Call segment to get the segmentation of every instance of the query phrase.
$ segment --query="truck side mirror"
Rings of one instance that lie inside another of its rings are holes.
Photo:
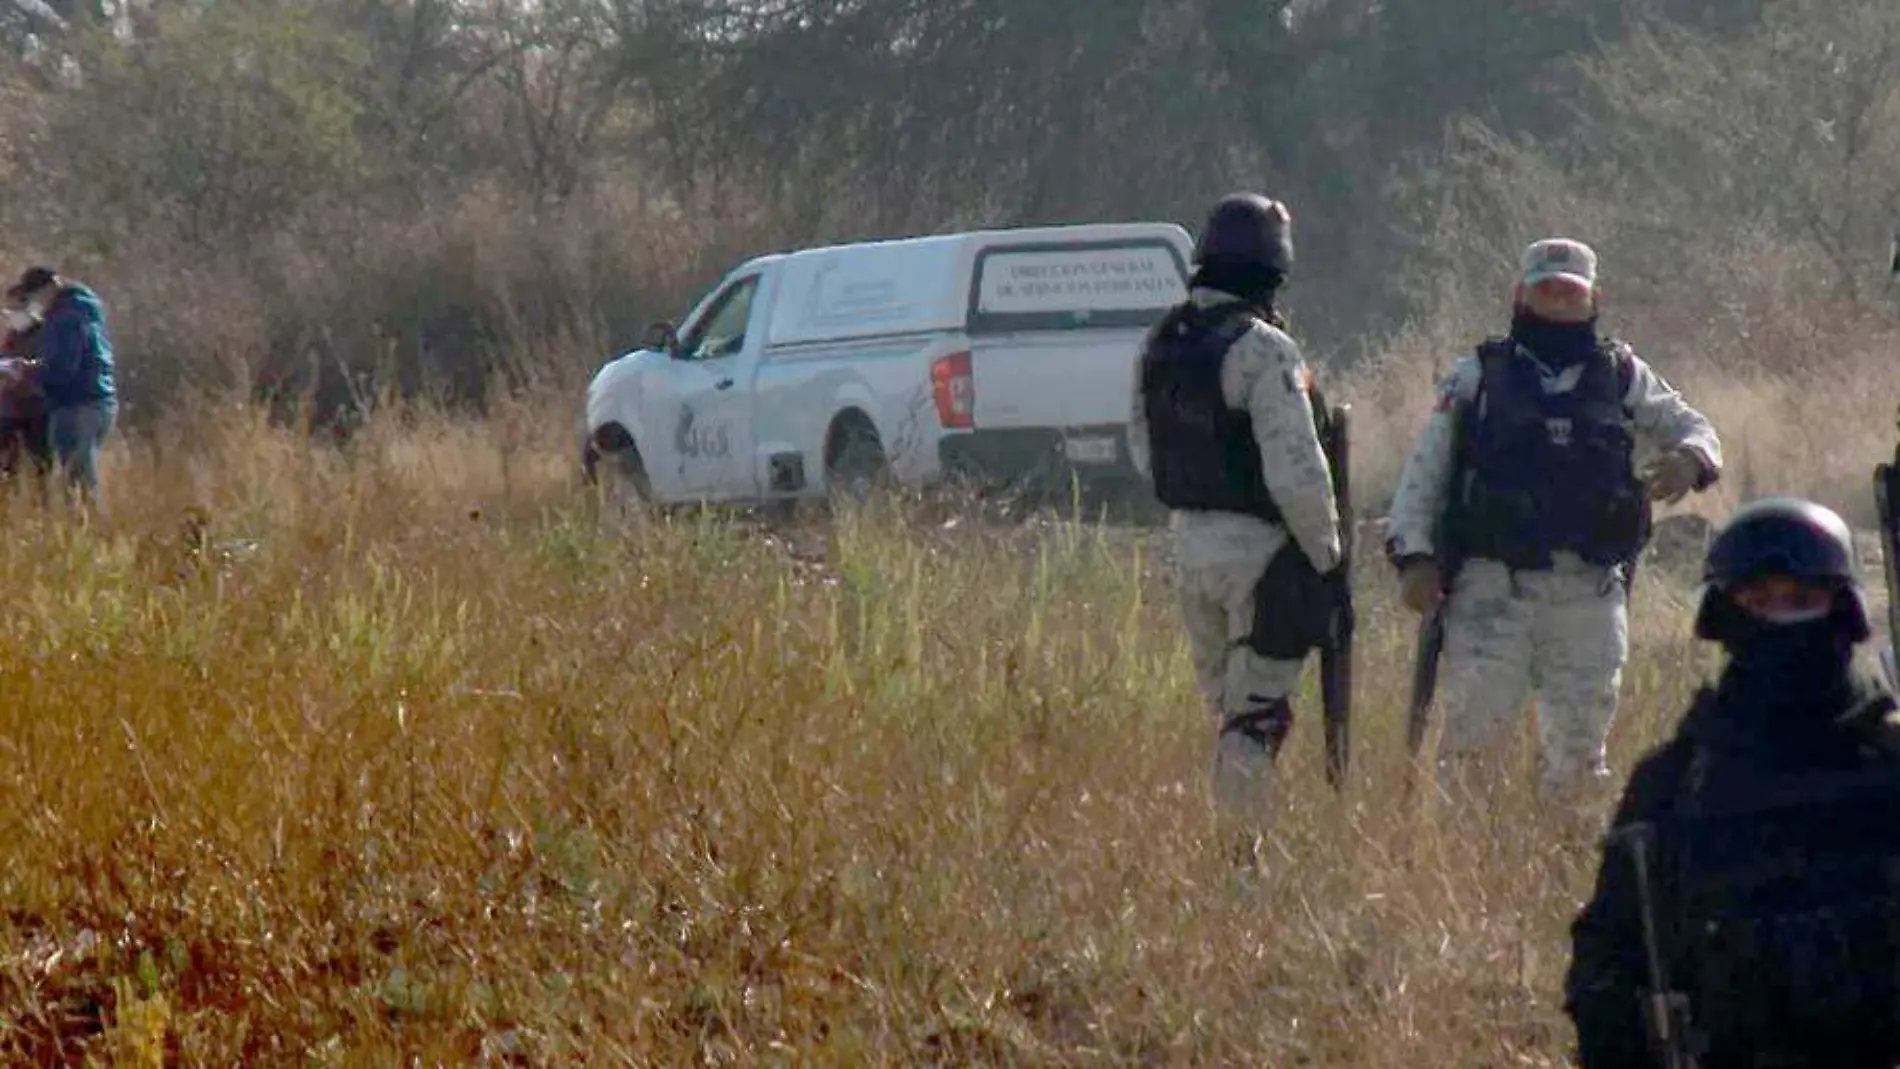
[[[647,342],[649,348],[666,352],[670,355],[677,356],[678,336],[675,326],[671,322],[662,320],[655,322],[648,327]]]

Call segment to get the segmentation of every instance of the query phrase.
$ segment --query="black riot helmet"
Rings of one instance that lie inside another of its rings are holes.
[[[1224,277],[1249,280],[1249,288],[1276,289],[1293,267],[1293,251],[1290,213],[1285,204],[1254,193],[1233,193],[1219,201],[1211,211],[1193,250],[1197,273],[1217,280]]]
[[[1709,547],[1704,573],[1705,589],[1695,625],[1698,638],[1727,643],[1736,632],[1734,622],[1742,611],[1728,595],[1740,583],[1767,576],[1785,576],[1808,584],[1831,588],[1835,591],[1832,614],[1848,640],[1857,644],[1871,637],[1869,617],[1854,569],[1855,558],[1851,533],[1845,521],[1835,512],[1813,502],[1791,497],[1771,497],[1749,502],[1736,511]]]

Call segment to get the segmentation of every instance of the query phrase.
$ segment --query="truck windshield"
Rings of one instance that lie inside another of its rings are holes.
[[[681,349],[686,359],[700,360],[713,359],[737,353],[743,349],[755,291],[760,277],[752,275],[732,283],[682,341]]]

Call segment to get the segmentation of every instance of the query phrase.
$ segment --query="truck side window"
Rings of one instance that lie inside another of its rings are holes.
[[[696,360],[714,359],[735,354],[742,350],[754,296],[760,276],[752,275],[733,284],[681,342],[681,350],[687,359]]]

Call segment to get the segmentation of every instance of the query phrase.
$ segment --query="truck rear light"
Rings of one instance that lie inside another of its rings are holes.
[[[931,364],[932,389],[941,426],[947,429],[970,429],[974,427],[973,409],[974,397],[971,355],[968,351],[957,351],[939,358]]]

